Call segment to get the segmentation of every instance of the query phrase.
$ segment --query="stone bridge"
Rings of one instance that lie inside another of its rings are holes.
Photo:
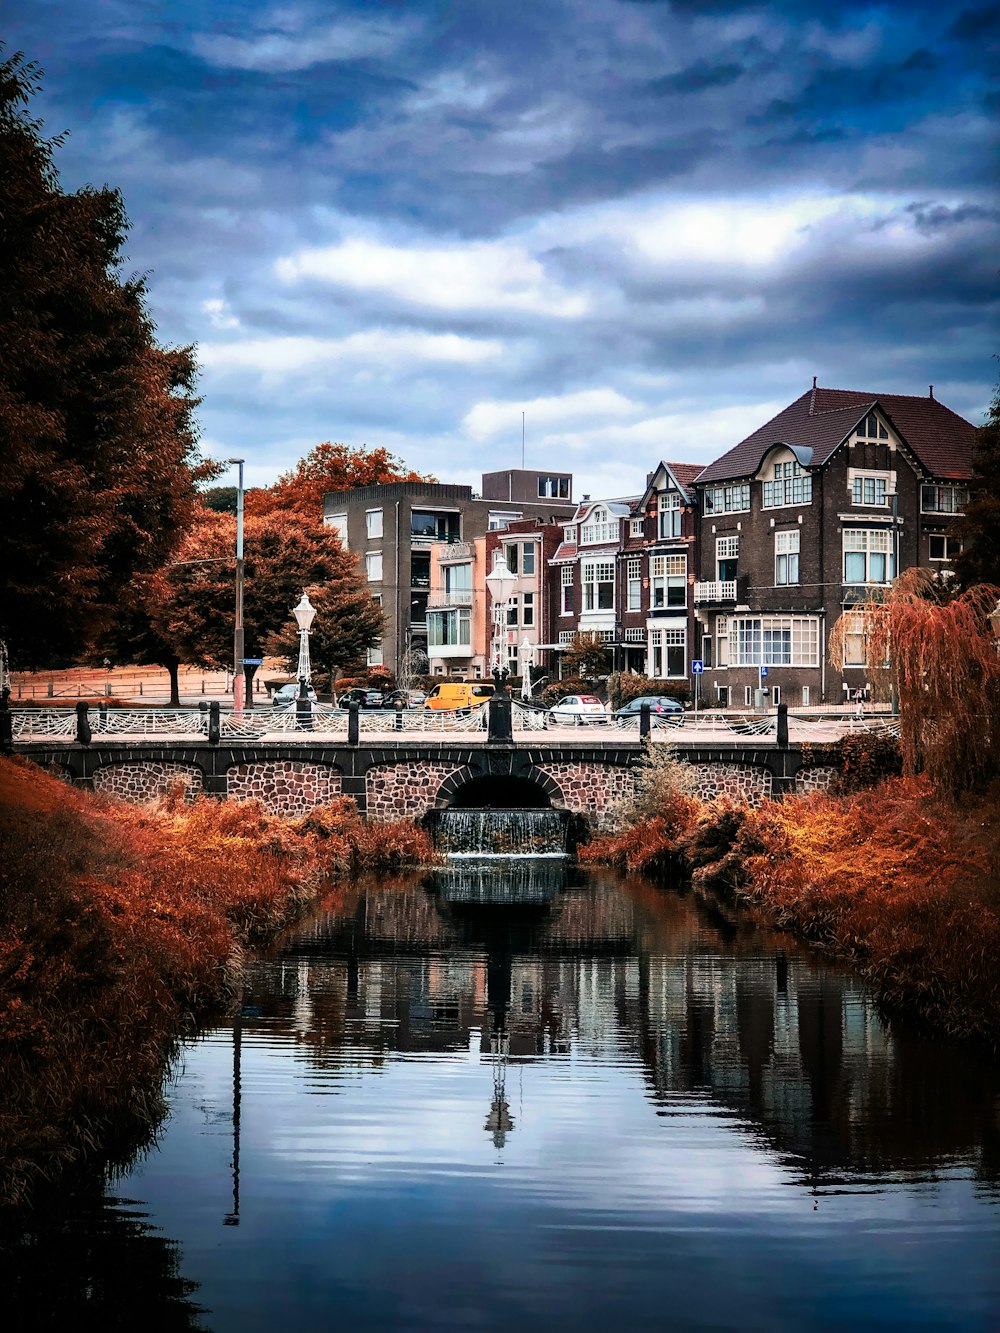
[[[13,749],[74,783],[130,801],[145,802],[179,785],[192,797],[204,793],[231,799],[258,798],[274,813],[293,817],[343,794],[352,798],[363,815],[376,820],[421,816],[430,810],[458,806],[552,807],[583,816],[596,828],[605,824],[612,805],[631,788],[631,771],[645,750],[637,735],[560,738],[534,733],[515,744],[490,744],[485,737],[425,736],[352,745],[335,740],[302,736],[217,744],[200,737],[95,739],[90,745],[59,738],[18,740]],[[777,745],[773,738],[681,743],[677,753],[697,770],[697,791],[707,799],[725,792],[750,801],[828,786],[833,770],[817,766],[806,745]]]

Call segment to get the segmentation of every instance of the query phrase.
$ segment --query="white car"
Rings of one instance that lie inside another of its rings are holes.
[[[609,717],[604,704],[594,695],[577,695],[566,697],[553,706],[549,714],[549,719],[553,722],[579,725],[590,724],[603,724],[608,722]]]
[[[271,706],[275,708],[286,708],[294,706],[299,697],[299,683],[287,683],[274,690],[271,701]],[[316,703],[317,697],[315,690],[309,685],[307,691],[308,698],[311,703]]]

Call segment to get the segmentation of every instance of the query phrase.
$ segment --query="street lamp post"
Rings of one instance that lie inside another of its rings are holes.
[[[531,643],[526,635],[522,639],[519,651],[521,662],[522,687],[521,692],[523,699],[527,701],[531,699],[532,693],[531,674],[534,663],[535,645]]]
[[[517,580],[515,575],[511,572],[502,553],[496,558],[492,572],[486,577],[485,582],[491,596],[493,605],[493,641],[491,653],[491,670],[500,685],[506,677],[503,659],[503,635],[506,611]]]
[[[311,670],[309,646],[309,634],[316,610],[311,604],[305,591],[300,601],[292,610],[298,627],[300,637],[297,673],[301,694],[307,692],[311,677]]]
[[[243,600],[244,578],[243,524],[244,520],[244,458],[228,458],[227,463],[238,465],[236,555],[236,600],[234,638],[234,668],[233,683],[234,713],[242,713],[245,699]]]

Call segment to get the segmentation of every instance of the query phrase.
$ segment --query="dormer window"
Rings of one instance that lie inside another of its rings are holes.
[[[875,411],[868,413],[865,419],[860,423],[855,432],[855,438],[862,441],[871,441],[888,440],[889,436],[888,430]]]
[[[617,520],[611,520],[607,511],[598,507],[593,510],[587,520],[582,526],[580,532],[580,545],[611,543],[617,540],[619,525]]]
[[[576,525],[567,525],[564,529],[564,539],[567,544],[575,544],[577,537],[577,529]]]
[[[658,537],[663,538],[676,538],[681,536],[681,498],[678,492],[674,491],[661,492],[658,499],[659,514],[658,519]]]
[[[762,507],[778,507],[787,505],[811,503],[811,493],[812,477],[796,460],[774,462],[772,470],[773,480],[763,481]]]

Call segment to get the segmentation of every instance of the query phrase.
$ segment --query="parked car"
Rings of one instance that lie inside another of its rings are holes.
[[[385,706],[395,708],[398,702],[406,708],[421,708],[426,700],[426,694],[419,690],[396,690],[386,696],[384,702]]]
[[[341,708],[347,708],[350,704],[355,703],[362,709],[380,709],[385,707],[385,697],[380,690],[361,687],[356,687],[347,691],[337,699],[337,705]]]
[[[557,723],[568,723],[578,725],[608,723],[609,717],[605,705],[594,695],[576,695],[566,697],[554,705],[549,713],[550,720]]]
[[[299,697],[300,687],[298,682],[281,685],[271,696],[271,706],[277,708],[285,708],[294,706]],[[307,696],[310,702],[315,704],[317,700],[316,691],[309,685],[307,691]]]
[[[661,725],[681,725],[684,719],[684,706],[678,699],[668,696],[639,696],[620,708],[613,714],[618,726],[625,726],[631,720],[638,720],[642,706],[649,705],[651,723]]]

